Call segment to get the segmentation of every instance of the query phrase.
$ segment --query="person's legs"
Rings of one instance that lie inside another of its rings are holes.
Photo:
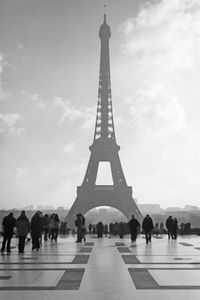
[[[10,235],[7,239],[7,251],[8,253],[12,251],[10,249],[11,239],[12,238]]]
[[[3,240],[1,250],[1,252],[4,252],[7,240],[7,237],[4,233]]]
[[[145,233],[146,244],[148,244],[148,233]]]
[[[150,244],[151,242],[151,232],[149,232],[148,237]]]

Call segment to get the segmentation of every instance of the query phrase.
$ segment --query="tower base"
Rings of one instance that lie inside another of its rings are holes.
[[[68,214],[65,220],[67,223],[67,227],[71,229],[75,227],[76,214],[81,213],[84,215],[86,213],[90,210],[96,207],[103,206],[107,206],[115,208],[122,212],[126,216],[127,220],[131,218],[131,215],[134,215],[140,223],[142,220],[142,215],[134,201],[132,197],[132,187],[124,186],[126,187],[117,187],[106,185],[102,186],[100,185],[90,189],[82,186],[77,187],[77,197],[68,213]]]

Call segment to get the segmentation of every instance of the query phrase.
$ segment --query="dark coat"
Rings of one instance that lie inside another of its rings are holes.
[[[28,233],[30,227],[30,223],[28,218],[25,216],[22,217],[21,215],[17,220],[16,222],[17,234],[18,237],[26,237]]]
[[[128,223],[130,230],[131,233],[137,233],[138,229],[138,228],[140,225],[139,221],[135,218],[132,218]]]
[[[42,221],[40,215],[36,213],[36,215],[35,213],[31,220],[31,234],[32,238],[39,238],[41,236],[42,226]]]
[[[172,217],[169,217],[166,221],[166,227],[169,232],[171,232],[174,224],[174,219],[173,221]]]
[[[153,222],[150,216],[149,217],[145,217],[142,224],[142,230],[143,228],[144,232],[148,232],[147,233],[152,231],[153,227],[154,229]]]
[[[102,222],[98,222],[96,226],[97,232],[98,235],[102,235],[103,233],[104,227]]]
[[[13,234],[13,230],[15,226],[16,222],[16,220],[13,216],[12,214],[7,215],[9,216],[4,217],[2,224],[3,226],[3,230],[5,235],[12,236]]]

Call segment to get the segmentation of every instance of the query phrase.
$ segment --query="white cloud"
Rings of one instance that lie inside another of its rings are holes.
[[[18,136],[22,135],[25,131],[25,129],[23,125],[23,118],[20,114],[14,113],[6,113],[4,114],[0,113],[0,135],[8,136],[9,137]]]
[[[46,105],[42,99],[41,96],[38,95],[38,94],[34,94],[30,96],[30,99],[35,102],[37,106],[41,108],[45,108],[46,106]]]
[[[66,99],[60,97],[56,97],[54,100],[54,106],[62,109],[62,114],[59,120],[58,125],[60,126],[66,123],[77,121],[81,121],[82,122],[80,127],[83,129],[87,129],[91,127],[94,122],[95,108],[87,107],[82,107],[78,108],[74,106]]]
[[[138,91],[133,97],[128,99],[129,109],[132,116],[132,123],[135,129],[135,133],[141,135],[155,135],[166,138],[172,137],[176,134],[183,134],[189,124],[187,123],[186,114],[184,107],[176,96],[170,94],[164,87],[161,83],[158,82]]]
[[[63,149],[64,152],[67,153],[72,153],[75,149],[75,143],[73,142],[69,142],[71,143],[66,144]]]
[[[138,61],[142,62],[148,68],[149,66],[155,68],[159,71],[163,72],[163,68],[167,71],[173,71],[179,69],[192,68],[197,62],[200,63],[200,4],[199,0],[161,0],[151,4],[149,3],[142,7],[137,17],[129,19],[120,26],[120,30],[123,41],[123,49],[126,54]]]

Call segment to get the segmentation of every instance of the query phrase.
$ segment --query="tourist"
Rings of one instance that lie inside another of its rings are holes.
[[[129,220],[128,225],[130,230],[131,236],[131,241],[132,243],[136,241],[138,232],[140,227],[140,223],[139,222],[134,216],[133,214],[132,217],[130,221]]]
[[[164,232],[164,225],[162,221],[160,224],[159,232],[162,236]]]
[[[85,243],[86,239],[85,236],[86,234],[86,229],[85,222],[85,218],[81,213],[80,216],[81,214],[82,224],[82,238]]]
[[[177,239],[178,224],[177,218],[174,218],[171,230],[172,239]]]
[[[104,226],[104,234],[107,235],[108,233],[108,225],[106,223]]]
[[[45,214],[42,220],[43,225],[44,237],[44,241],[47,241],[48,239],[49,225],[50,219],[48,214]]]
[[[77,239],[76,241],[77,243],[82,242],[83,230],[82,232],[83,226],[82,220],[82,216],[80,213],[75,216],[77,217],[75,221],[75,225],[77,228]]]
[[[28,234],[30,228],[30,224],[29,220],[26,215],[24,210],[23,210],[18,218],[17,217],[16,224],[17,234],[16,234],[19,240],[18,247],[18,252],[23,254],[24,253],[25,243],[26,238]]]
[[[148,244],[150,242],[151,244],[151,237],[152,231],[154,228],[152,218],[147,214],[143,221],[142,226],[143,232],[144,230],[146,240],[146,244]]]
[[[59,229],[60,220],[58,214],[55,214],[54,217],[54,221],[53,234],[52,239],[53,239],[57,242],[58,233]]]
[[[96,226],[97,236],[98,238],[102,238],[103,237],[103,233],[104,227],[103,223],[101,221],[97,223]]]
[[[125,224],[122,222],[120,222],[118,228],[119,237],[122,239],[124,237],[125,231]]]
[[[167,220],[166,221],[166,226],[168,233],[168,239],[170,240],[171,237],[172,239],[172,233],[173,221],[174,223],[172,216],[169,216]]]
[[[38,251],[40,247],[40,242],[42,227],[42,223],[40,215],[40,211],[37,211],[33,216],[31,220],[31,230],[32,246],[32,250],[36,249]]]
[[[53,214],[55,213],[51,214],[49,222],[49,238],[52,242],[53,240],[54,233],[55,223],[55,214]]]
[[[5,250],[5,246],[8,254],[11,252],[10,248],[11,240],[13,235],[13,231],[16,223],[16,219],[13,217],[13,213],[11,211],[8,216],[4,217],[2,224],[3,226],[3,239],[1,251],[3,253]]]
[[[89,231],[89,234],[93,233],[92,232],[92,227],[93,227],[91,223],[90,223],[88,227]]]

